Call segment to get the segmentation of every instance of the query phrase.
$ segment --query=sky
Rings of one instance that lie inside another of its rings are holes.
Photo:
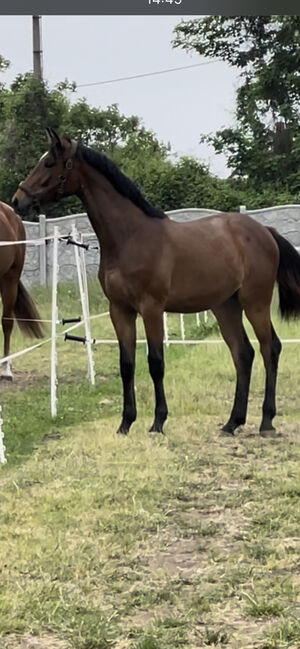
[[[173,29],[182,19],[178,16],[42,16],[43,72],[51,87],[66,78],[79,85],[203,62],[204,66],[161,75],[81,88],[72,97],[72,101],[85,96],[90,105],[103,108],[112,103],[117,103],[121,112],[128,116],[132,114],[139,116],[146,128],[154,131],[160,140],[171,143],[173,153],[177,155],[194,155],[209,165],[212,172],[222,177],[228,175],[225,157],[214,153],[213,148],[199,142],[201,134],[212,133],[221,128],[234,123],[235,92],[238,85],[237,72],[222,62],[206,64],[208,60],[171,47]],[[11,61],[11,68],[1,75],[1,80],[10,84],[16,75],[32,69],[32,16],[1,16],[1,37],[0,54]]]

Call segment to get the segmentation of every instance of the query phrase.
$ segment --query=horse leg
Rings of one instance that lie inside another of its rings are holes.
[[[4,339],[4,357],[8,356],[10,351],[10,340],[14,322],[13,316],[13,312],[17,298],[18,290],[18,284],[7,278],[3,278],[0,289],[1,293],[3,307],[2,318],[2,327]],[[1,375],[1,379],[12,381],[13,377],[10,360],[8,360],[3,365],[3,369]]]
[[[235,429],[239,426],[245,423],[247,411],[249,390],[254,353],[253,349],[248,338],[242,322],[242,308],[237,295],[234,295],[222,305],[213,310],[218,321],[222,335],[231,352],[236,371],[236,387],[233,408],[229,419],[222,429],[225,434],[233,434]]]
[[[114,326],[119,343],[120,359],[120,370],[123,386],[123,412],[121,424],[117,432],[119,434],[127,435],[131,425],[136,420],[136,404],[134,386],[135,356],[136,342],[136,319],[137,315],[135,311],[127,309],[110,302],[110,314],[112,322]]]
[[[163,380],[164,376],[164,362],[163,339],[164,334],[163,321],[163,311],[155,306],[151,305],[151,308],[144,308],[141,313],[144,323],[148,347],[148,359],[149,371],[154,384],[155,400],[155,412],[154,421],[149,432],[158,433],[163,433],[163,425],[167,417],[168,413],[167,405],[164,390]]]
[[[278,363],[282,345],[274,330],[270,317],[270,309],[268,305],[262,310],[245,308],[246,314],[254,329],[256,335],[260,344],[260,349],[263,359],[266,373],[265,390],[262,421],[260,427],[261,434],[274,430],[272,421],[276,414],[276,386]]]

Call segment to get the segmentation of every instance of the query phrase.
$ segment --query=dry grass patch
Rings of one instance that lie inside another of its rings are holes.
[[[225,347],[173,348],[166,349],[166,388],[170,411],[165,436],[149,438],[147,432],[152,417],[153,401],[144,348],[137,354],[137,386],[138,420],[127,439],[115,436],[121,409],[117,348],[99,348],[94,352],[98,374],[96,390],[91,390],[85,381],[85,352],[59,342],[59,412],[55,427],[49,419],[49,388],[45,368],[48,358],[45,350],[17,363],[17,371],[34,376],[34,382],[21,382],[12,389],[6,388],[2,401],[9,463],[0,472],[0,649],[32,649],[74,649],[198,649],[206,647],[227,647],[231,649],[288,649],[300,647],[298,559],[299,513],[299,458],[300,412],[298,400],[293,398],[299,365],[298,348],[285,347],[282,357],[278,385],[279,402],[278,437],[263,440],[258,434],[264,377],[261,362],[256,360],[249,404],[249,423],[232,439],[219,437],[219,425],[229,414],[234,390],[234,373]],[[93,336],[110,335],[109,323],[94,323]],[[74,315],[76,303],[70,295],[69,311]]]

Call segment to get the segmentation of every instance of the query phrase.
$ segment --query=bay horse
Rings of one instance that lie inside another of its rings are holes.
[[[88,147],[60,136],[52,129],[47,129],[49,147],[25,181],[20,184],[12,200],[13,209],[24,215],[34,207],[39,212],[41,206],[69,195],[76,195],[82,200],[101,247],[99,280],[110,305],[110,315],[119,341],[120,369],[123,385],[123,414],[118,433],[127,434],[136,417],[134,382],[137,313],[142,316],[147,337],[149,370],[154,384],[155,400],[155,416],[150,432],[163,432],[163,425],[167,417],[167,405],[164,391],[163,326],[163,312],[191,313],[211,309],[219,324],[222,335],[231,352],[236,371],[236,388],[233,406],[229,419],[222,429],[225,434],[233,435],[235,429],[246,421],[249,388],[254,352],[243,325],[242,316],[244,310],[258,338],[266,372],[265,391],[260,429],[261,434],[266,435],[273,429],[273,419],[276,413],[275,400],[277,370],[281,344],[272,326],[270,308],[274,285],[277,279],[279,290],[279,304],[282,317],[286,319],[300,315],[300,256],[292,245],[274,229],[263,226],[245,214],[229,213],[215,215],[185,223],[174,222],[148,202],[133,182],[125,176],[110,159]]]
[[[37,320],[41,319],[32,299],[20,279],[23,268],[25,255],[25,244],[13,245],[16,241],[24,241],[26,237],[25,229],[21,219],[14,211],[11,207],[0,201],[0,290],[2,301],[2,325],[4,340],[4,358],[8,356],[10,351],[10,340],[14,322],[14,317],[16,318],[21,331],[29,336],[39,338],[43,337],[43,331],[40,324]],[[8,380],[12,380],[13,377],[10,360],[3,363],[4,367],[0,378]],[[12,242],[12,245],[5,246],[1,246],[1,242]]]

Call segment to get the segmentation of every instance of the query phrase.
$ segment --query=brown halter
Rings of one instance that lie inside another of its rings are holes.
[[[64,187],[67,180],[70,172],[73,168],[73,162],[77,151],[78,143],[72,140],[71,145],[70,154],[64,164],[65,172],[63,175],[59,175],[57,181],[51,185],[40,190],[34,193],[24,182],[19,183],[18,189],[22,190],[28,197],[32,199],[34,206],[39,207],[39,199],[45,194],[54,189],[56,189],[58,195],[62,195],[64,191]]]

